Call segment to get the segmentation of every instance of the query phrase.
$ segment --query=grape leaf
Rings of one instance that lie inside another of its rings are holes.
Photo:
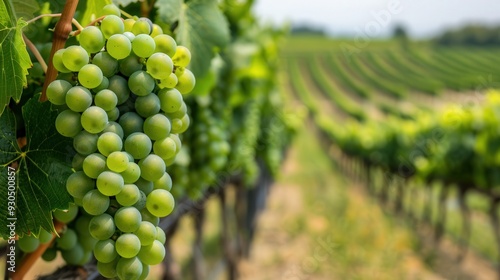
[[[112,4],[112,0],[88,0],[90,1],[86,1],[86,6],[85,11],[81,19],[80,20],[80,24],[83,26],[87,26],[90,22],[94,20],[98,17],[102,15],[102,11],[105,5]]]
[[[17,189],[16,196],[17,200],[16,213],[17,220],[15,232],[21,236],[30,232],[38,233],[41,227],[49,231],[53,231],[52,214],[53,209],[66,209],[71,199],[65,188],[65,182],[71,173],[71,159],[73,152],[71,138],[66,138],[59,135],[55,128],[54,123],[57,116],[57,111],[51,111],[49,102],[42,103],[38,102],[39,95],[32,98],[23,106],[22,113],[26,126],[26,134],[27,144],[22,150],[18,145],[15,127],[15,115],[8,109],[0,118],[0,186],[7,186],[8,182],[7,172],[8,166],[17,161],[16,180]],[[0,192],[0,217],[1,223],[0,236],[6,238],[8,234],[8,229],[6,225],[9,215],[7,207],[7,187],[1,187]]]
[[[28,20],[33,18],[34,17],[34,13],[38,11],[40,8],[38,4],[35,0],[12,0],[13,7],[16,14],[17,18],[21,18],[21,16],[24,20]]]
[[[227,20],[219,8],[216,0],[191,0],[187,2],[180,0],[159,0],[157,3],[159,19],[167,23],[171,24],[178,21],[178,26],[175,32],[176,38],[179,45],[183,45],[190,49],[192,56],[191,62],[189,67],[196,76],[200,77],[206,74],[210,66],[211,62],[216,50],[224,48],[230,42],[230,34]]]
[[[22,19],[16,20],[13,8],[9,0],[2,0],[0,3],[0,116],[12,97],[17,103],[22,95],[23,87],[27,86],[27,80],[26,76],[31,65],[31,61],[22,36],[22,28],[28,24]]]

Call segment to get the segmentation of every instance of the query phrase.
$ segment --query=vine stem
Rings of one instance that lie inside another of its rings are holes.
[[[53,232],[51,241],[44,244],[40,244],[40,246],[33,252],[28,254],[23,258],[22,262],[19,267],[19,268],[16,272],[12,274],[12,280],[22,280],[30,269],[32,268],[34,264],[43,254],[50,246],[54,241],[56,236]],[[55,220],[54,226],[57,233],[61,233],[65,225],[65,224]]]
[[[34,44],[26,37],[24,33],[23,32],[23,37],[24,41],[27,46],[32,52],[37,60],[40,64],[45,74],[47,71],[47,65],[40,53]]]
[[[43,14],[36,17],[26,22],[29,24],[35,22],[35,21],[45,17],[61,17],[62,15],[62,13],[57,13],[53,14]],[[72,24],[76,26],[78,30],[82,30],[83,28],[83,27],[76,19],[72,18]]]
[[[43,87],[42,94],[40,98],[42,102],[47,100],[46,91],[48,86],[57,76],[57,71],[53,64],[53,57],[56,51],[63,48],[67,39],[69,35],[72,30],[71,24],[78,4],[78,0],[68,0],[65,4],[63,11],[62,11],[60,19],[56,25],[54,32],[54,35],[52,47],[48,63],[48,67]]]
[[[96,24],[98,22],[105,18],[106,17],[105,15],[100,17],[99,17],[94,20],[87,25],[88,26],[92,26]],[[70,32],[71,37],[72,36],[76,36],[83,30],[83,26],[82,28],[72,32]]]

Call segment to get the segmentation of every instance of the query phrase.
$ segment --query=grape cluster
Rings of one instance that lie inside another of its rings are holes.
[[[109,13],[98,25],[84,28],[79,35],[80,45],[74,45],[57,51],[53,58],[54,67],[62,74],[46,88],[48,100],[61,109],[54,126],[61,135],[73,138],[73,146],[77,153],[73,160],[74,173],[67,180],[66,188],[78,206],[91,217],[88,221],[89,233],[95,241],[93,249],[99,271],[104,277],[126,279],[143,279],[148,275],[149,265],[159,264],[165,256],[165,233],[158,228],[159,218],[169,215],[174,207],[174,199],[171,194],[172,180],[166,169],[174,160],[181,147],[179,135],[188,129],[190,121],[182,95],[190,92],[194,87],[195,77],[187,67],[192,56],[186,47],[178,46],[173,38],[163,33],[160,28],[144,18],[123,20],[116,6],[106,6],[105,10]]]

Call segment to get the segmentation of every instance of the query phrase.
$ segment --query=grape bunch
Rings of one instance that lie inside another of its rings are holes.
[[[48,100],[60,110],[54,126],[61,135],[73,138],[73,146],[77,153],[73,159],[74,172],[67,180],[66,188],[86,217],[90,217],[88,224],[89,234],[96,240],[93,249],[99,271],[104,277],[126,279],[143,279],[148,275],[149,265],[159,264],[165,256],[165,233],[158,227],[159,219],[170,214],[174,207],[174,199],[170,192],[173,183],[165,168],[172,164],[181,148],[180,134],[186,131],[190,123],[183,97],[195,87],[195,77],[187,67],[192,56],[186,47],[177,45],[175,40],[145,18],[122,19],[118,7],[109,4],[104,10],[108,13],[97,25],[84,28],[79,35],[80,45],[74,45],[57,51],[53,57],[53,65],[60,72],[59,77],[49,85],[46,92]]]

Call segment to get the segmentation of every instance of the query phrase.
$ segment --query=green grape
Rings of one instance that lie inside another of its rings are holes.
[[[146,63],[147,71],[153,78],[158,79],[164,79],[168,78],[171,73],[172,75],[173,67],[173,63],[171,58],[167,55],[163,53],[153,53],[148,59]]]
[[[178,77],[174,74],[176,73],[170,73],[167,78],[163,79],[160,80],[158,84],[159,88],[164,89],[170,89],[175,88],[178,82]]]
[[[118,229],[123,232],[132,232],[136,231],[139,227],[142,220],[139,210],[133,207],[123,207],[118,209],[114,217],[115,224]]]
[[[116,59],[123,59],[130,55],[130,54],[132,50],[132,44],[128,38],[125,35],[121,34],[113,34],[107,41],[106,45],[106,49],[111,56]]]
[[[66,95],[66,103],[69,108],[70,109],[75,112],[82,112],[84,111],[91,106],[92,102],[92,95],[89,90],[84,87],[80,86],[76,86],[70,89],[69,89]]]
[[[181,119],[181,124],[180,128],[175,131],[173,131],[173,133],[180,134],[185,132],[188,128],[190,124],[190,119],[188,115],[186,113]]]
[[[175,134],[172,134],[168,137],[171,138],[176,144],[176,148],[177,146],[176,153],[176,154],[179,153],[182,147],[182,142],[180,140],[179,136]]]
[[[170,175],[166,172],[165,172],[163,176],[160,179],[153,181],[153,185],[154,189],[163,189],[169,191],[171,190],[172,186],[172,180]]]
[[[116,107],[114,107],[114,108],[108,111],[106,111],[107,116],[109,121],[114,121],[118,120],[119,116],[120,116],[120,112],[118,108]]]
[[[77,206],[74,204],[70,203],[68,209],[63,211],[64,210],[58,210],[56,209],[53,214],[54,218],[63,223],[67,224],[75,219],[78,213],[78,206]]]
[[[136,256],[139,252],[141,248],[141,244],[139,238],[135,235],[131,233],[127,233],[120,235],[117,239],[115,245],[116,250],[119,255],[124,258],[132,258]]]
[[[120,173],[124,179],[124,182],[127,184],[132,184],[136,182],[140,177],[141,171],[140,172],[140,167],[134,162],[129,162],[126,170]],[[132,156],[132,161],[134,160]]]
[[[134,233],[139,239],[141,243],[141,246],[145,246],[150,245],[156,240],[156,234],[157,234],[156,230],[156,226],[155,226],[151,223],[147,221],[142,221],[139,227]]]
[[[135,35],[131,32],[124,32],[123,35],[125,35],[131,42],[135,39]]]
[[[109,122],[106,127],[103,131],[102,133],[111,132],[118,135],[121,139],[122,138],[124,137],[124,133],[122,127],[117,122],[113,121],[109,121]],[[115,151],[113,150],[109,150],[109,152]],[[98,149],[99,147],[99,141],[98,143]],[[117,150],[121,150],[121,147],[120,149]]]
[[[104,277],[112,279],[116,277],[117,277],[117,273],[116,269],[118,262],[118,261],[122,258],[118,257],[111,262],[107,263],[97,262],[97,269],[100,274]]]
[[[89,132],[83,130],[74,137],[73,142],[73,146],[74,148],[79,154],[84,155],[88,155],[95,152],[97,149],[97,144],[98,136],[95,134],[87,133]]]
[[[157,240],[164,245],[165,245],[166,241],[166,236],[165,232],[161,228],[157,226],[156,229],[156,240]]]
[[[124,24],[122,20],[119,16],[113,15],[108,15],[102,20],[101,25],[101,30],[105,38],[109,40],[112,36],[118,34],[122,34],[124,31]]]
[[[140,195],[140,192],[136,185],[132,184],[125,184],[120,193],[116,195],[116,199],[120,205],[125,206],[131,206],[135,204],[139,199]]]
[[[177,111],[182,108],[181,107],[183,103],[183,98],[181,93],[176,89],[161,89],[158,93],[158,97],[160,101],[160,105],[161,109],[162,110],[167,113],[172,113]]]
[[[134,54],[130,55],[119,62],[119,72],[128,77],[129,76],[133,74],[134,72],[139,71],[143,69],[143,65],[140,60],[141,59]]]
[[[95,95],[94,104],[99,107],[106,111],[112,110],[116,107],[118,100],[117,96],[116,95],[113,91],[106,89],[100,91]]]
[[[171,120],[171,133],[178,134],[182,133],[183,123],[182,119],[174,118],[172,119]]]
[[[164,217],[168,215],[173,211],[175,203],[174,199],[170,192],[162,189],[155,189],[147,196],[146,207],[150,213],[158,217]]]
[[[163,244],[159,241],[158,240],[154,240],[154,241],[151,245],[147,245],[142,247],[138,254],[139,259],[144,263],[150,265],[154,265],[158,264],[162,262],[165,256],[165,248]]]
[[[42,259],[47,262],[52,262],[57,256],[57,249],[55,248],[48,248],[42,255]]]
[[[118,262],[116,268],[117,274],[120,279],[140,279],[138,278],[142,275],[143,269],[143,265],[141,261],[136,257],[132,257],[134,258],[121,258]]]
[[[79,41],[81,46],[89,53],[96,53],[100,51],[101,51],[105,44],[105,39],[100,29],[94,26],[89,26],[84,28],[81,32],[79,36]]]
[[[134,112],[127,112],[120,117],[119,122],[120,126],[122,127],[124,132],[124,136],[128,138],[129,135],[142,131],[144,121],[143,118],[136,113]],[[135,154],[128,151],[126,151],[133,155]]]
[[[53,237],[52,233],[47,231],[46,230],[42,228],[38,237],[40,243],[42,244],[46,244],[52,241]]]
[[[153,190],[153,182],[151,181],[146,180],[142,178],[139,178],[137,182],[135,183],[139,190],[143,192],[146,196],[147,195]],[[144,198],[144,204],[145,202],[145,196]]]
[[[89,263],[92,259],[93,258],[93,254],[92,250],[84,250],[86,249],[82,247],[84,246],[80,246],[83,248],[83,252],[84,252],[83,256],[78,263],[74,264],[77,265],[82,266]]]
[[[117,151],[110,153],[107,159],[107,167],[111,170],[118,173],[122,172],[126,170],[128,166],[129,160],[127,153],[118,151]]]
[[[144,122],[143,128],[144,132],[147,136],[153,140],[157,140],[162,139],[168,136],[170,132],[171,127],[170,122],[166,116],[162,114],[156,114],[147,118]]]
[[[67,48],[66,48],[62,55],[62,61],[65,67],[70,70],[74,72],[80,71],[81,68],[89,63],[89,55],[85,49],[83,47],[79,46],[71,46]]]
[[[169,57],[173,57],[175,55],[177,46],[176,41],[170,36],[165,34],[161,34],[154,37],[155,45],[156,45],[155,52],[159,52],[167,54]]]
[[[155,24],[153,24],[152,31],[150,35],[154,38],[155,37],[159,35],[163,34],[163,30],[159,25]]]
[[[93,89],[91,90],[95,93],[108,88],[109,84],[109,79],[105,76],[104,75],[102,81],[100,85]]]
[[[118,255],[115,249],[115,241],[114,241],[110,239],[105,239],[107,240],[101,240],[96,243],[93,250],[96,260],[103,263],[107,263],[111,262],[116,259]]]
[[[132,42],[132,49],[134,53],[138,56],[142,58],[147,58],[151,56],[154,52],[155,48],[155,43],[154,39],[150,36],[146,34],[138,34],[140,35],[136,35],[136,36]]]
[[[114,92],[117,96],[118,100],[117,105],[120,105],[124,103],[129,99],[130,93],[126,79],[120,76],[115,75],[109,79],[109,84],[108,89]]]
[[[156,114],[159,113],[160,109],[160,101],[157,95],[153,93],[151,93],[145,96],[140,96],[136,99],[135,104],[135,109],[137,113],[141,116],[145,118]]]
[[[103,7],[101,15],[115,15],[119,17],[121,16],[121,12],[119,8],[115,5],[113,4],[109,4]]]
[[[92,251],[94,247],[98,240],[94,238],[88,233],[84,234],[81,232],[79,232],[79,242],[82,247],[85,251]],[[88,226],[85,230],[85,232],[88,232]]]
[[[83,199],[82,204],[83,208],[87,213],[95,216],[103,214],[108,208],[110,204],[110,200],[109,197],[99,192],[99,190],[95,189],[90,191],[83,197]]]
[[[90,178],[82,171],[77,171],[69,176],[66,182],[66,188],[68,192],[72,197],[77,198],[83,198],[84,195],[89,191],[93,189],[95,185],[94,181]]]
[[[108,117],[106,113],[102,108],[95,106],[91,106],[85,110],[82,114],[81,119],[81,124],[85,130],[91,133],[99,133],[103,131],[106,126],[108,122]]]
[[[110,78],[118,71],[118,61],[114,58],[107,52],[99,52],[94,56],[91,63],[97,66],[101,69],[103,76]]]
[[[97,177],[96,186],[97,184],[97,189],[103,194],[107,196],[113,196],[117,194],[122,190],[124,183],[123,179],[121,175],[113,172],[114,171],[104,171]],[[113,152],[111,155],[114,153],[120,153],[118,152]],[[128,163],[128,158],[127,161]]]
[[[146,280],[149,274],[150,270],[150,266],[146,264],[143,263],[143,269],[141,274],[139,278],[137,279],[140,280]]]
[[[191,60],[191,54],[188,48],[187,48],[183,46],[177,46],[175,53],[172,58],[174,65],[181,67],[187,67],[189,64]]]
[[[182,101],[181,104],[181,106],[177,111],[169,113],[166,113],[168,117],[172,119],[173,118],[181,118],[185,115],[187,114],[187,107],[185,103],[185,102]]]
[[[159,156],[163,159],[169,159],[175,157],[177,147],[175,142],[172,138],[166,137],[166,138],[155,141],[153,145],[153,150],[155,154]]]
[[[63,250],[68,250],[77,245],[77,240],[78,240],[76,232],[72,229],[71,228],[67,228],[65,232],[62,234],[60,238],[56,239],[56,243],[57,247]]]
[[[78,79],[81,85],[82,85],[87,88],[91,89],[96,87],[100,85],[102,81],[103,77],[103,74],[101,70],[98,66],[91,64],[87,64],[81,68],[78,74]]]
[[[117,134],[113,132],[105,132],[99,136],[97,142],[97,147],[99,151],[102,155],[107,156],[111,153],[117,151],[121,151],[123,146],[122,140],[120,136],[120,135]]]
[[[80,113],[75,112],[71,110],[65,110],[60,113],[57,117],[55,122],[56,130],[62,135],[66,137],[73,137],[77,135],[82,129],[81,121],[81,117]]]
[[[132,32],[133,25],[135,24],[136,20],[134,19],[126,19],[125,21],[124,19],[125,32]]]
[[[150,34],[152,30],[152,23],[149,19],[145,18],[139,18],[133,25],[131,31],[134,35],[145,34]]]
[[[153,78],[147,72],[143,71],[136,71],[130,76],[128,81],[128,85],[131,91],[135,94],[139,96],[145,96],[151,93],[153,90],[155,86],[155,82]]]
[[[80,264],[82,260],[85,256],[85,253],[82,247],[75,241],[75,244],[67,249],[65,249],[61,250],[61,255],[64,260],[70,265],[76,265]]]
[[[195,78],[193,74],[190,70],[186,69],[185,69],[182,74],[178,77],[178,82],[176,86],[175,87],[180,93],[185,94],[186,94],[192,91],[195,85]]]
[[[71,71],[64,65],[63,60],[63,54],[65,51],[65,49],[61,49],[57,51],[56,51],[53,57],[52,62],[55,68],[58,72],[65,73],[70,73]]]
[[[83,164],[83,171],[88,178],[96,179],[102,172],[106,170],[106,157],[98,153],[94,153],[89,155],[84,159]]]
[[[139,200],[132,206],[134,207],[140,211],[142,211],[146,206],[146,194],[142,191],[140,190],[143,188],[139,187],[139,185],[137,181],[136,184],[138,187],[140,191],[140,195]],[[142,216],[142,213],[141,214]]]
[[[18,239],[16,243],[20,250],[26,253],[30,253],[33,252],[39,247],[40,243],[39,239],[38,239],[31,235],[26,235],[21,238]]]
[[[149,181],[154,181],[160,179],[163,175],[166,169],[166,167],[164,161],[158,156],[154,154],[151,154],[140,160],[138,164],[141,169],[141,177]]]
[[[151,223],[156,226],[158,226],[160,218],[152,214],[148,211],[146,207],[144,208],[140,210],[142,219],[143,221],[147,221]]]
[[[150,154],[152,148],[152,144],[150,138],[145,134],[141,132],[134,132],[127,137],[124,144],[126,152],[130,153],[134,159],[142,159],[146,157]],[[141,174],[143,169],[141,167]]]
[[[53,80],[55,81],[51,82],[47,88],[46,93],[48,99],[52,104],[57,105],[64,105],[66,101],[65,100],[68,90],[72,88],[72,85],[68,82],[64,80]]]
[[[88,229],[92,237],[98,240],[106,240],[112,237],[116,230],[116,228],[113,217],[106,213],[104,213],[99,215],[92,218],[89,223]]]

